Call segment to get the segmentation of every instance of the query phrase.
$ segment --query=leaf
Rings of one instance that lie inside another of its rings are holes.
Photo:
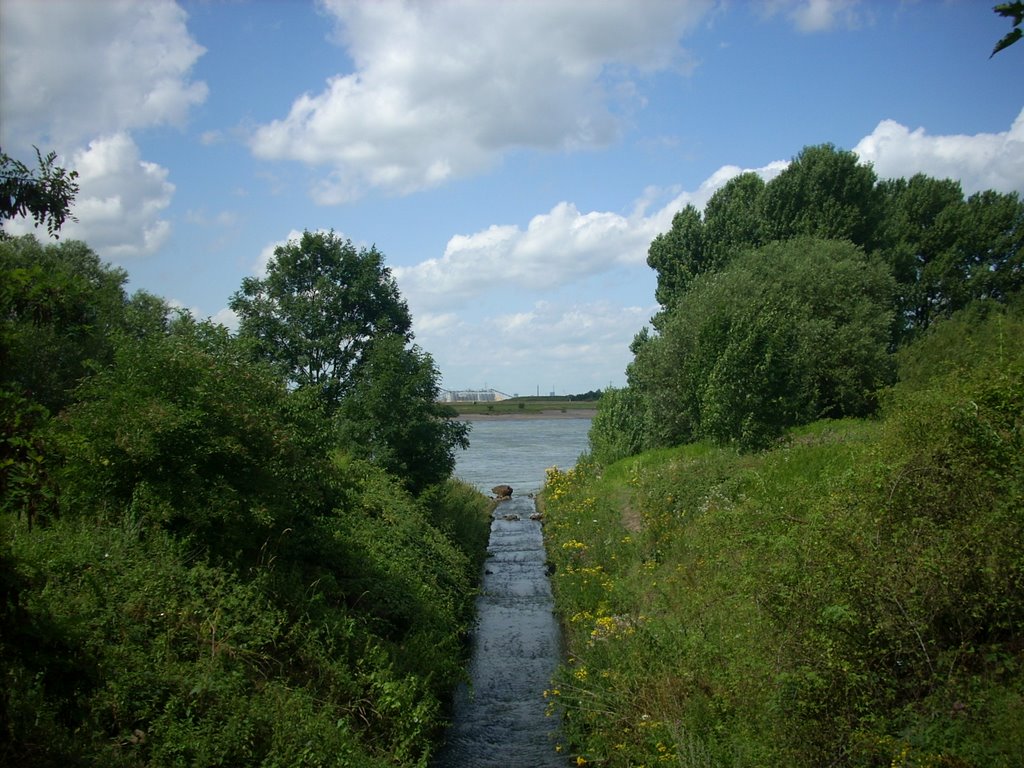
[[[990,59],[997,53],[1021,39],[1024,33],[1019,27],[1002,38],[996,45],[990,55]]]
[[[1016,1],[1018,2],[1012,2],[997,4],[993,9],[997,14],[1007,18],[1012,17],[1014,20],[1014,26],[1020,26],[1024,21],[1024,2]]]
[[[1019,27],[1024,23],[1024,3],[1020,0],[1016,0],[1013,2],[1002,3],[994,6],[993,10],[996,14],[1006,18],[1012,18],[1014,29],[999,41],[994,48],[990,57],[1020,40],[1024,33]]]

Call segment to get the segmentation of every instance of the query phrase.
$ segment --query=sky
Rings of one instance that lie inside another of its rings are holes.
[[[492,388],[511,394],[570,394],[624,384],[630,342],[657,310],[646,248],[685,204],[702,207],[715,190],[743,170],[773,178],[806,146],[828,143],[854,151],[884,179],[920,173],[959,180],[967,194],[987,189],[1024,194],[1024,42],[989,57],[994,44],[1013,27],[981,0],[478,0],[403,2],[384,0],[0,0],[0,149],[28,161],[36,145],[79,173],[80,192],[62,237],[85,240],[103,260],[128,270],[128,290],[144,289],[194,313],[237,328],[227,302],[246,276],[261,275],[274,248],[307,230],[327,230],[382,252],[413,315],[415,342],[432,355],[446,389]],[[11,222],[11,232],[32,232],[31,223]]]

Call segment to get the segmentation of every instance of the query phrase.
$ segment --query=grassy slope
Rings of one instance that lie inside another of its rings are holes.
[[[755,456],[701,444],[641,455],[602,469],[591,465],[549,476],[545,497],[549,554],[557,569],[554,579],[557,604],[565,619],[569,657],[548,697],[564,711],[567,737],[582,760],[599,765],[770,766],[1008,766],[1024,764],[1024,680],[1021,673],[1023,587],[1020,388],[1010,376],[958,382],[893,408],[888,421],[820,423],[795,433],[785,447]]]

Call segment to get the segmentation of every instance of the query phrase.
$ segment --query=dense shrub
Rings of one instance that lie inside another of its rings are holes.
[[[476,542],[488,527],[483,498],[452,488],[449,495],[462,500],[459,508],[426,508],[408,495],[395,480],[364,464],[342,468],[338,483],[347,487],[346,504],[331,514],[309,519],[304,556],[284,544],[292,534],[283,530],[244,571],[205,557],[194,541],[160,526],[145,507],[153,500],[136,498],[118,520],[69,515],[33,531],[13,525],[3,557],[3,700],[0,763],[47,765],[423,765],[438,737],[450,691],[462,673],[464,635],[471,621],[478,552],[466,553],[430,519],[468,518],[475,502]]]
[[[121,326],[127,299],[122,288],[128,277],[126,271],[103,264],[97,255],[82,242],[72,241],[42,245],[32,235],[0,241],[0,386],[55,412],[71,402],[73,389],[95,368],[110,362],[114,333]]]
[[[645,410],[636,390],[627,387],[620,389],[608,388],[598,403],[597,412],[592,421],[588,436],[590,451],[594,459],[602,464],[610,464],[623,458],[638,453],[644,446],[645,429],[643,421]]]
[[[654,432],[648,444],[669,446],[707,437],[749,448],[765,447],[788,427],[823,418],[866,415],[875,408],[875,390],[891,381],[892,365],[887,349],[891,320],[890,306],[893,283],[884,266],[869,260],[850,243],[803,238],[768,245],[734,259],[725,269],[698,277],[665,321],[660,336],[638,343],[636,359],[629,370],[630,386],[637,389],[648,409],[646,422]]]
[[[345,452],[325,402],[310,389],[290,392],[268,368],[253,363],[246,347],[218,326],[182,318],[163,325],[161,308],[142,301],[133,320],[111,340],[112,359],[76,388],[73,401],[53,420],[39,404],[0,390],[3,507],[0,512],[0,764],[152,766],[194,765],[343,766],[425,765],[440,734],[452,688],[461,679],[474,596],[490,523],[487,498],[433,470],[436,483],[418,497],[384,467]],[[31,527],[17,514],[35,511]]]
[[[252,364],[223,328],[184,320],[177,323],[169,335],[121,343],[113,366],[92,378],[79,393],[80,401],[61,418],[55,437],[66,459],[60,478],[62,513],[104,518],[116,522],[126,510],[147,524],[153,522],[193,542],[195,546],[233,560],[243,551],[252,560],[268,537],[298,524],[297,517],[314,499],[316,489],[292,475],[298,465],[324,463],[325,457],[303,452],[300,435],[285,417],[286,390],[269,372]]]

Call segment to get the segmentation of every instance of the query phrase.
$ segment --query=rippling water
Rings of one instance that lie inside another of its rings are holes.
[[[572,467],[581,453],[587,450],[587,435],[591,423],[590,419],[535,419],[499,420],[473,421],[469,449],[457,455],[456,475],[486,493],[496,484],[507,484],[524,493],[536,492],[543,486],[546,469],[552,465],[564,470]]]
[[[459,457],[456,475],[487,493],[496,484],[509,484],[516,490],[512,499],[497,506],[488,549],[489,554],[476,607],[478,623],[472,637],[472,654],[468,672],[471,684],[459,686],[454,700],[453,721],[444,747],[434,764],[434,768],[565,768],[568,759],[555,750],[558,721],[545,715],[546,703],[543,694],[561,657],[561,636],[554,616],[540,522],[528,519],[536,507],[528,494],[541,489],[547,467],[570,468],[587,446],[586,436],[590,423],[586,418],[547,420],[479,421],[473,424],[470,449]]]

